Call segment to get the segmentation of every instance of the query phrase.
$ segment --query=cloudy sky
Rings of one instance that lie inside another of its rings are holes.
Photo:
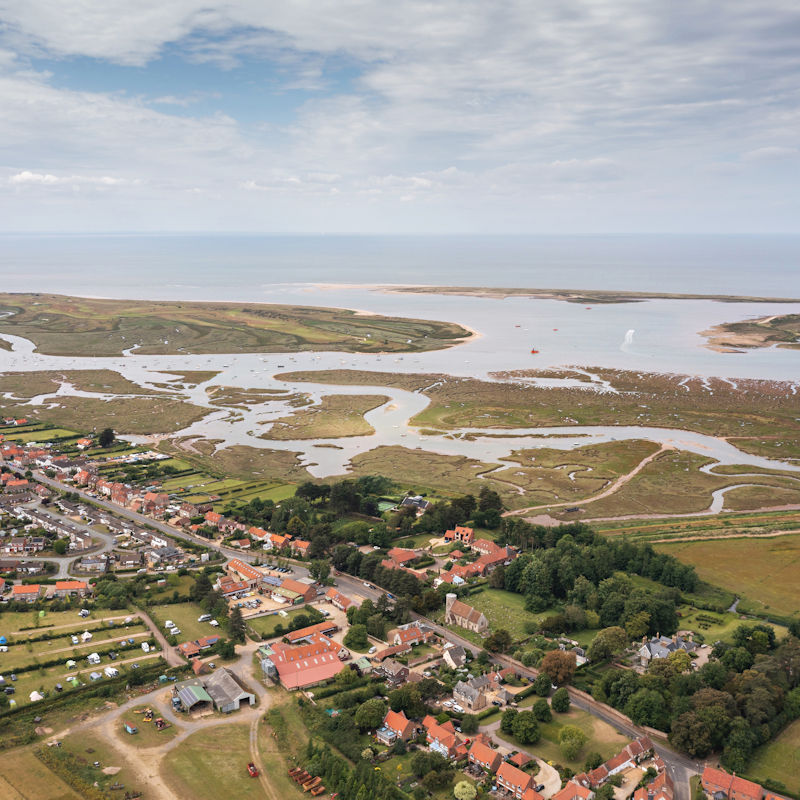
[[[277,0],[0,0],[0,231],[522,232],[800,232],[800,4],[795,0],[648,0],[496,0]]]

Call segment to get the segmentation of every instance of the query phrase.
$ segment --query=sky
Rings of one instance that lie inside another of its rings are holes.
[[[382,0],[0,0],[0,232],[225,231],[307,233],[800,233],[800,4],[795,0],[557,0]]]

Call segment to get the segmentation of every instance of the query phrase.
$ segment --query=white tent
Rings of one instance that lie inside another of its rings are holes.
[[[81,636],[82,641],[86,642],[91,640],[92,639],[92,635],[89,631],[84,631],[84,632]]]
[[[32,702],[39,701],[44,699],[42,695],[37,691],[32,691],[29,696],[30,702]]]

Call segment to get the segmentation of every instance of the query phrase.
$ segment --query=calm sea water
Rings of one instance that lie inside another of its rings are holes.
[[[40,291],[151,299],[206,299],[251,300],[268,293],[270,283],[426,284],[678,292],[800,297],[800,236],[616,236],[554,237],[316,236],[180,235],[30,236],[0,235],[0,274],[3,291]]]

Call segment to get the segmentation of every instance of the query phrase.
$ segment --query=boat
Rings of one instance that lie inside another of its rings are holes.
[[[536,349],[531,349],[531,354],[537,354],[540,352]]]

